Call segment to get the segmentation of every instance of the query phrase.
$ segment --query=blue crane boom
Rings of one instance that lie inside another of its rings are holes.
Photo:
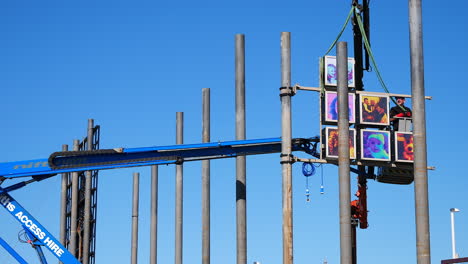
[[[281,153],[281,138],[267,138],[261,139],[178,145],[137,148],[122,148],[102,150],[55,152],[47,159],[41,159],[4,163],[0,163],[0,185],[7,179],[26,177],[32,178],[6,187],[0,187],[0,204],[21,224],[28,234],[35,237],[38,253],[41,253],[40,246],[44,246],[64,264],[79,264],[79,261],[14,199],[10,196],[9,192],[19,189],[30,183],[43,180],[60,173],[65,173],[92,170],[97,170],[144,166],[163,164],[179,164],[183,162],[212,159],[229,158],[240,156],[274,153]],[[308,139],[292,139],[292,151],[302,151],[314,155],[319,138],[315,137]],[[7,248],[5,241],[1,240],[1,245]],[[24,263],[18,255],[17,261]],[[14,251],[9,253],[16,256]]]
[[[121,148],[87,151],[78,151],[56,152],[51,155],[48,159],[39,159],[4,163],[0,163],[0,180],[3,179],[33,176],[56,175],[54,174],[91,170],[99,170],[130,167],[164,164],[173,164],[187,161],[191,161],[211,159],[230,158],[240,156],[273,153],[281,152],[281,138],[266,138],[262,139],[246,140],[192,144],[135,148]],[[309,139],[293,139],[292,142],[293,151],[310,151],[312,142],[318,142],[319,138],[313,138]]]
[[[56,257],[64,264],[79,264],[79,262],[57,239],[48,231],[23,207],[11,196],[0,187],[0,204],[22,225],[24,229],[28,231],[28,235],[32,235],[36,238],[39,243],[34,245],[39,246],[44,246]],[[20,259],[15,256],[16,259],[21,263]],[[39,251],[42,253],[42,250]],[[43,263],[43,260],[40,261]]]

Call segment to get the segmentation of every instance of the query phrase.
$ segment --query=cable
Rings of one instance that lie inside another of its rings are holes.
[[[29,245],[30,240],[26,233],[27,232],[23,229],[18,232],[18,241],[22,243],[28,243]]]
[[[310,202],[310,195],[309,184],[308,180],[310,176],[314,175],[316,170],[314,165],[312,163],[308,162],[304,162],[302,165],[302,170],[303,174],[306,178],[306,194],[305,192],[307,202]]]
[[[321,90],[320,93],[321,95],[324,94],[324,57],[333,49],[337,42],[340,38],[346,28],[347,24],[348,24],[352,14],[353,14],[354,7],[352,7],[349,12],[344,24],[343,25],[341,30],[338,35],[329,48],[324,55],[320,58],[319,62],[320,82],[320,86]]]
[[[359,10],[355,7],[354,12],[355,16],[359,26],[360,31],[364,41],[364,43],[370,57],[379,81],[385,92],[389,94],[390,93],[385,84],[379,70],[372,52],[369,42],[365,33],[364,27],[361,18]],[[407,110],[400,105],[399,106],[394,98],[395,97],[390,97],[390,98],[394,104],[400,107],[400,108],[406,112]]]
[[[360,14],[360,12],[357,7],[353,5],[347,17],[345,22],[340,31],[337,37],[326,52],[324,56],[320,58],[319,64],[320,74],[320,89],[321,89],[320,93],[323,94],[324,92],[324,57],[333,49],[337,42],[340,38],[350,20],[351,14],[355,13],[354,14],[358,23],[359,28],[364,41],[364,44],[367,50],[372,63],[373,67],[374,68],[379,81],[386,93],[390,93],[385,83],[379,70],[371,49],[364,27]],[[406,109],[399,105],[397,103],[394,97],[390,97],[393,103],[399,107],[406,112]],[[368,4],[370,4],[370,0],[369,0]]]
[[[324,56],[328,54],[333,48],[336,44],[338,40],[339,40],[347,25],[350,19],[352,14],[353,14],[354,6],[352,6],[347,18],[340,32],[337,37],[327,51]]]
[[[320,193],[323,194],[324,194],[324,185],[323,170],[323,164],[320,164],[321,168],[321,182]]]
[[[304,175],[304,176],[308,177],[311,176],[315,174],[315,167],[311,164],[313,163],[308,162],[304,162],[302,165],[302,171]]]

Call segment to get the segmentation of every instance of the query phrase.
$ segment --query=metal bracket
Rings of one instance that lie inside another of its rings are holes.
[[[359,11],[360,14],[363,10],[363,6],[361,4],[360,5],[358,0],[357,0],[353,0],[353,1],[352,5],[356,7]]]
[[[185,160],[181,157],[177,157],[175,163],[177,165],[182,165],[184,161]]]
[[[281,159],[280,163],[283,164],[287,163],[292,164],[296,161],[295,157],[291,154],[280,154]]]
[[[287,87],[282,87],[278,88],[280,89],[280,97],[287,96],[294,96],[296,93],[295,89],[293,88],[295,87],[289,86]]]

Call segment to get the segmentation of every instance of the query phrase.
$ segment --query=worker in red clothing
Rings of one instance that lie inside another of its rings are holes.
[[[390,111],[390,120],[394,130],[398,132],[399,122],[399,118],[406,117],[411,117],[412,115],[411,109],[407,107],[404,105],[405,101],[405,97],[396,97],[397,105],[391,108]]]

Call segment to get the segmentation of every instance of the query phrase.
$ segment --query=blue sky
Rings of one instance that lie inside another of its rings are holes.
[[[75,139],[82,139],[86,133],[87,120],[92,117],[101,127],[101,148],[171,145],[175,143],[175,112],[185,112],[185,143],[201,143],[201,88],[211,88],[211,141],[235,140],[234,71],[234,34],[245,34],[247,133],[249,139],[280,136],[280,32],[292,32],[292,82],[308,86],[318,86],[318,60],[336,37],[350,8],[350,1],[240,1],[225,3],[217,1],[102,1],[1,1],[0,6],[0,83],[3,101],[0,106],[2,129],[0,133],[0,162],[43,158]],[[462,210],[456,215],[457,249],[461,256],[468,256],[468,200],[466,196],[468,181],[463,174],[467,143],[462,135],[467,92],[463,84],[468,57],[462,50],[468,45],[466,1],[454,0],[448,6],[432,0],[423,2],[423,24],[426,94],[434,98],[426,103],[428,164],[437,168],[429,173],[431,251],[432,263],[451,257],[449,208],[456,207]],[[358,260],[362,263],[416,263],[414,201],[414,185],[398,186],[369,181],[368,189],[369,229],[358,231]],[[149,257],[149,168],[101,171],[99,181],[97,248],[96,263],[126,263],[130,261],[131,197],[132,172],[141,172],[140,231],[139,261],[145,264]],[[338,175],[334,165],[323,166],[325,194],[319,194],[321,170],[310,178],[311,202],[305,202],[305,180],[298,163],[294,167],[294,263],[321,263],[325,257],[331,263],[339,263]],[[281,168],[277,153],[247,158],[248,262],[282,263],[281,218]],[[407,1],[371,1],[371,44],[380,70],[391,92],[410,94],[408,11]],[[212,161],[211,263],[236,263],[235,212],[235,160]],[[184,164],[184,263],[199,263],[201,259],[201,163]],[[13,196],[58,238],[60,177],[55,177],[14,192]],[[174,258],[174,227],[175,167],[165,166],[159,169],[159,263],[171,263]],[[313,92],[299,92],[293,99],[293,137],[311,137],[319,134],[318,95]],[[16,241],[20,225],[9,215],[0,212],[1,236],[31,263],[38,263],[32,248]],[[373,72],[365,74],[364,84],[367,91],[383,92]],[[349,25],[341,40],[348,42],[349,56],[353,55],[351,29]],[[16,263],[4,250],[0,248],[0,263]],[[352,193],[356,192],[356,178],[352,175]]]

